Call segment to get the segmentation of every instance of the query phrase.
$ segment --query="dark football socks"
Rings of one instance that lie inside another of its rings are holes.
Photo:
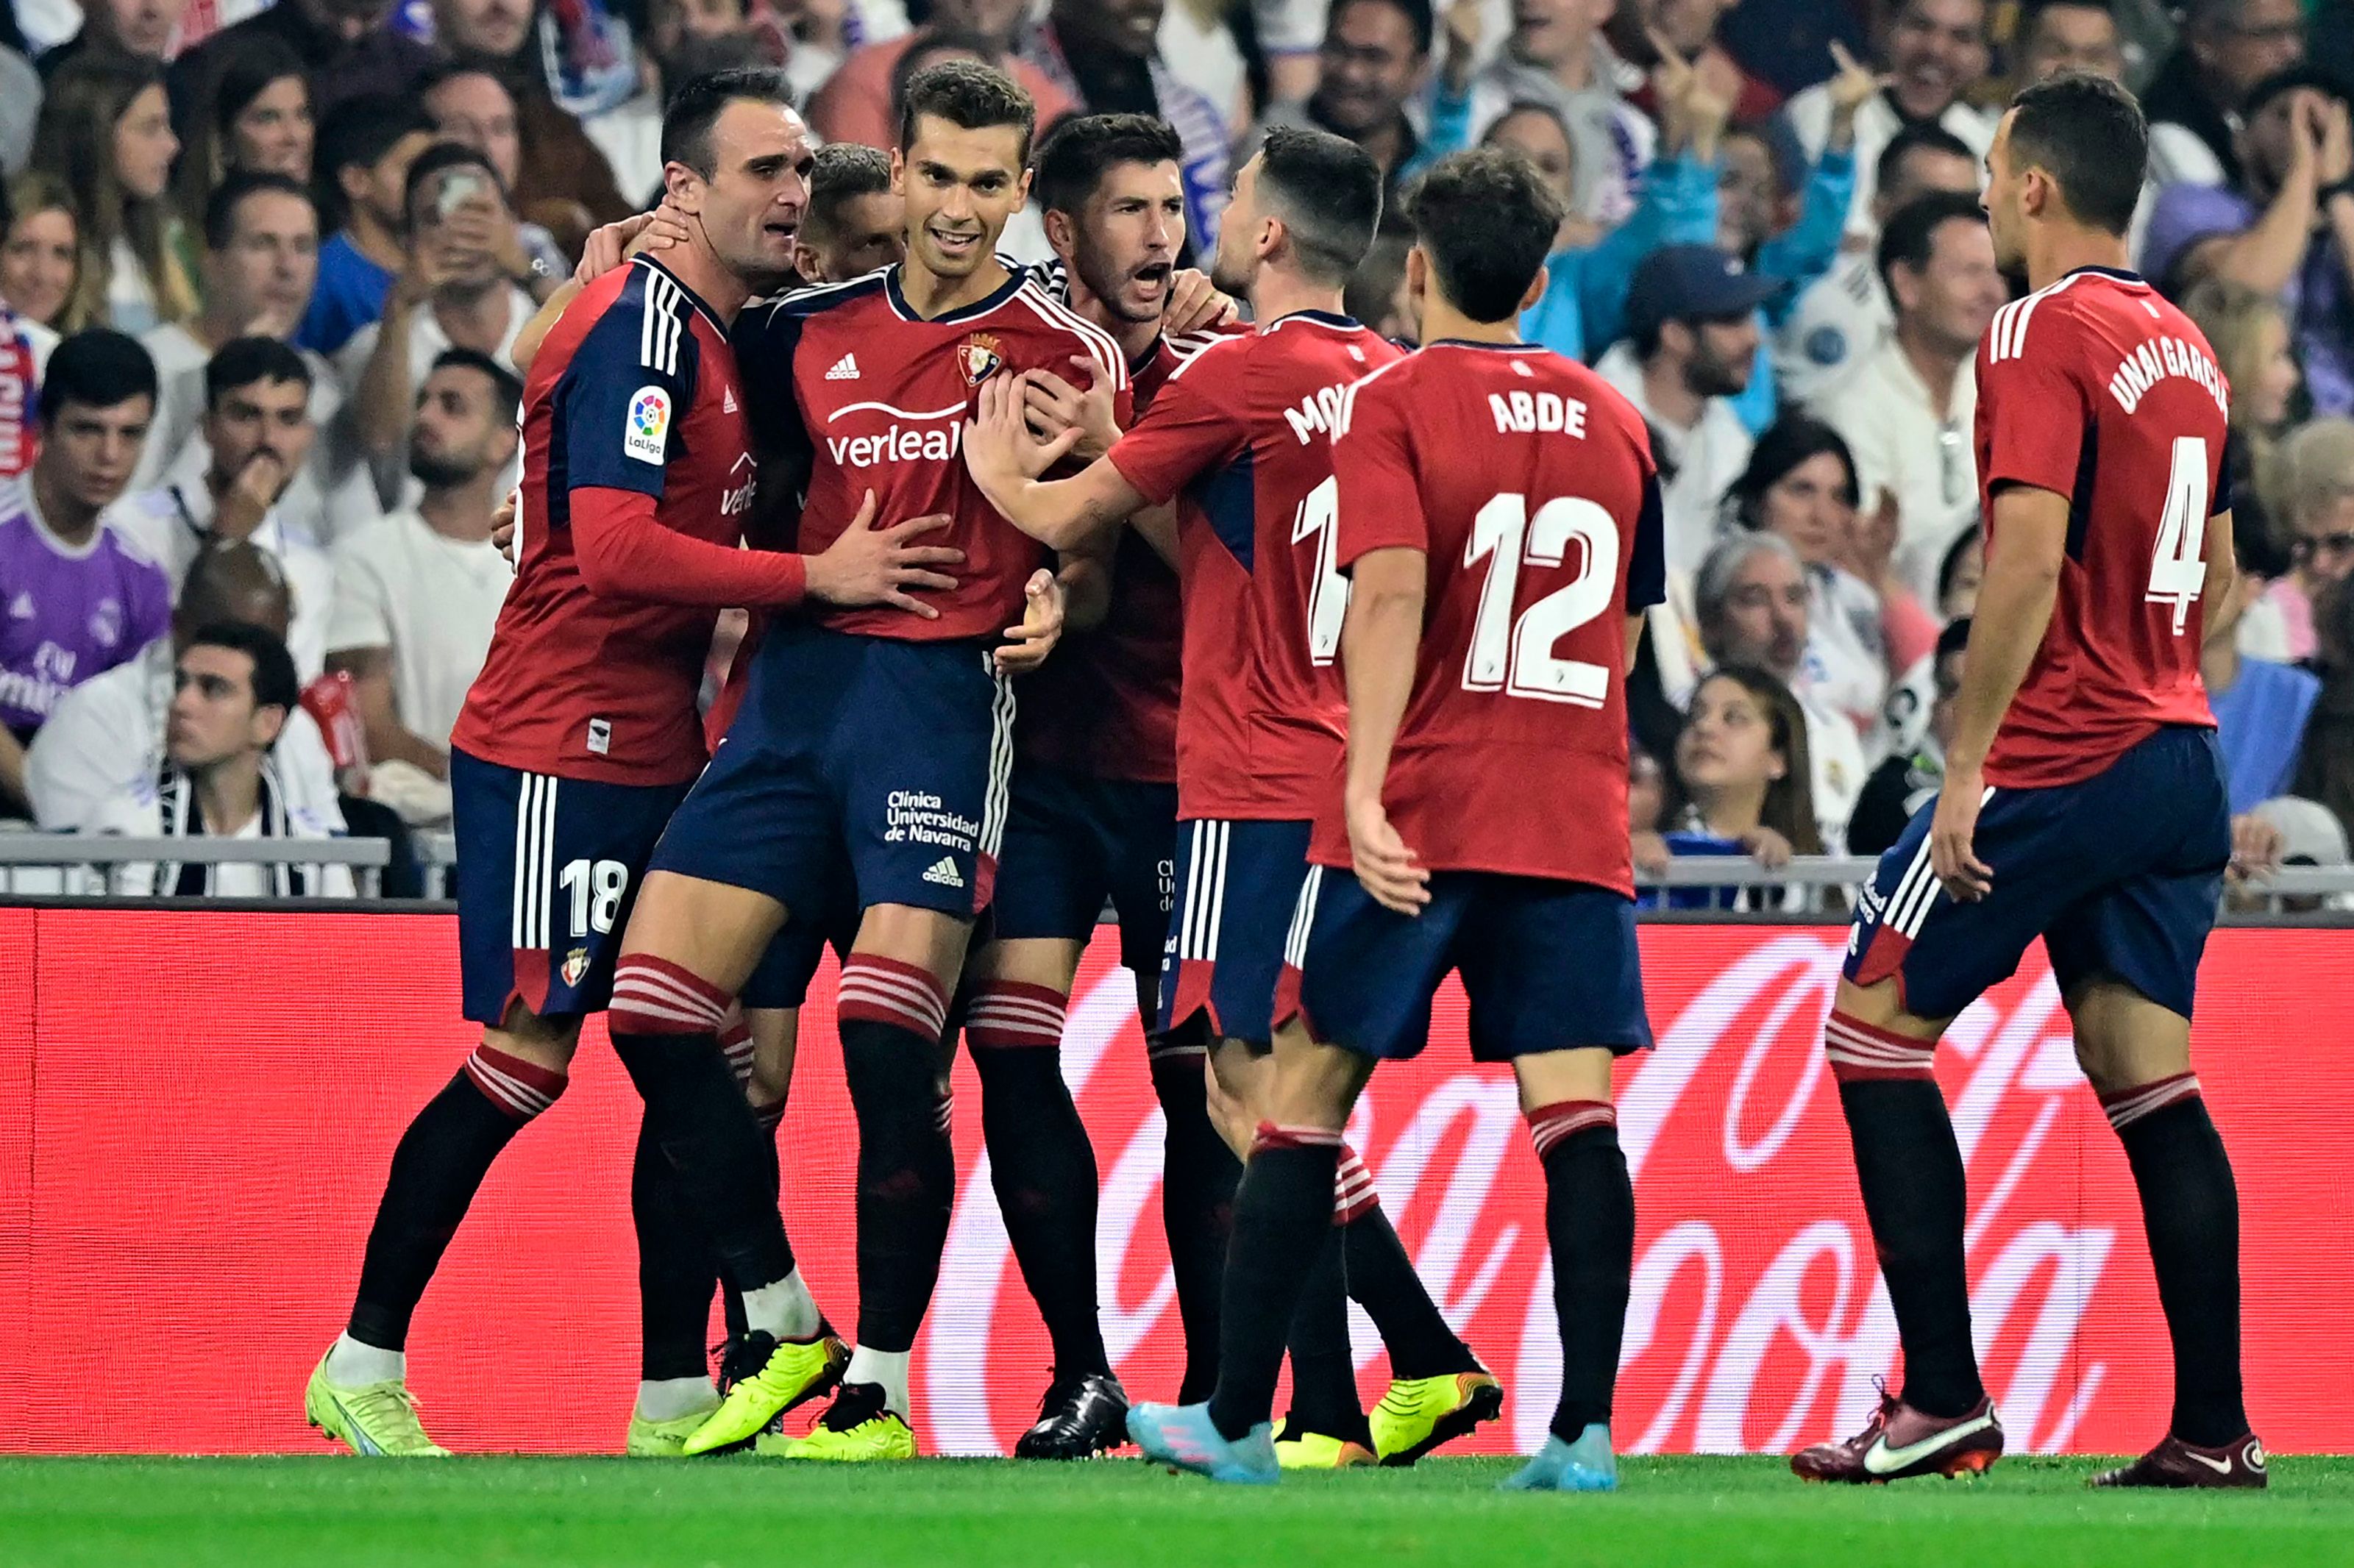
[[[1236,1194],[1234,1228],[1222,1291],[1222,1348],[1218,1383],[1209,1401],[1212,1422],[1228,1438],[1239,1438],[1271,1414],[1273,1396],[1295,1310],[1309,1281],[1301,1260],[1315,1258],[1330,1238],[1334,1176],[1339,1156],[1340,1134],[1329,1129],[1260,1125]]]
[[[1043,986],[992,980],[976,986],[964,1025],[981,1090],[983,1131],[994,1191],[1013,1253],[1052,1341],[1055,1370],[1061,1378],[1110,1372],[1097,1316],[1095,1234],[1099,1177],[1094,1150],[1061,1073],[1058,1048],[1066,1007],[1063,994]]]
[[[2251,1429],[2243,1399],[2240,1335],[2239,1224],[2235,1181],[2228,1156],[2203,1101],[2195,1075],[2188,1073],[2100,1098],[2126,1151],[2140,1197],[2153,1266],[2173,1351],[2176,1389],[2169,1430],[2185,1444],[2210,1448],[2230,1444]]]
[[[525,1124],[551,1107],[566,1087],[566,1075],[528,1063],[484,1044],[477,1048],[455,1076],[416,1117],[398,1143],[366,1248],[357,1295],[347,1330],[354,1340],[382,1350],[402,1351],[414,1310],[493,1162]]]
[[[1602,1101],[1572,1100],[1540,1107],[1528,1113],[1532,1141],[1546,1178],[1546,1229],[1553,1272],[1553,1298],[1563,1352],[1562,1387],[1550,1430],[1565,1442],[1575,1442],[1589,1425],[1609,1423],[1628,1297],[1635,1227],[1634,1196],[1611,1106]]]
[[[1393,1377],[1412,1380],[1477,1370],[1478,1361],[1450,1328],[1427,1292],[1380,1203],[1370,1174],[1354,1150],[1343,1144],[1336,1177],[1333,1222],[1343,1241],[1347,1293],[1366,1309],[1389,1354]]]
[[[1966,1192],[1964,1165],[1946,1104],[1933,1075],[1935,1043],[1911,1039],[1834,1012],[1827,1025],[1827,1049],[1852,1143],[1861,1194],[1905,1356],[1903,1401],[1925,1414],[1945,1418],[1966,1414],[1984,1397],[1971,1338],[1965,1256]]]
[[[935,1286],[954,1198],[954,1154],[943,1117],[934,1065],[949,999],[928,973],[912,965],[854,951],[844,966],[838,1015],[845,1078],[859,1129],[856,1200],[860,1350],[894,1354],[911,1351]]]
[[[647,1123],[642,1122],[631,1171],[631,1213],[638,1243],[642,1325],[642,1377],[651,1382],[707,1375],[705,1342],[716,1276],[703,1225],[680,1200],[677,1177],[653,1139]],[[732,1292],[731,1306],[741,1311]]]
[[[1199,1046],[1174,1046],[1156,1038],[1148,1043],[1151,1079],[1164,1118],[1163,1221],[1185,1348],[1185,1366],[1177,1402],[1190,1404],[1207,1399],[1217,1380],[1221,1287],[1233,1224],[1234,1200],[1243,1167],[1209,1118],[1206,1097],[1206,1052]]]
[[[1296,1302],[1287,1347],[1292,1370],[1292,1398],[1283,1428],[1290,1439],[1312,1432],[1372,1448],[1372,1437],[1356,1383],[1353,1351],[1347,1312],[1349,1299],[1341,1238],[1328,1226],[1326,1234],[1310,1244],[1318,1248]]]

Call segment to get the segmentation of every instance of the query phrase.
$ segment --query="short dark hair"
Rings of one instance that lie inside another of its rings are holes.
[[[301,199],[307,205],[314,205],[309,188],[290,176],[276,173],[240,171],[228,175],[207,197],[203,216],[203,238],[206,249],[218,252],[234,239],[239,208],[246,198],[267,191]]]
[[[100,409],[111,408],[143,395],[153,400],[157,393],[157,375],[150,354],[136,339],[110,328],[91,327],[66,338],[53,351],[41,384],[40,419],[46,427],[71,403]]]
[[[2126,89],[2106,78],[2069,70],[2022,90],[2013,97],[2009,154],[2016,166],[2040,165],[2056,179],[2064,205],[2078,220],[2117,237],[2126,235],[2140,197],[2147,166],[2147,126],[2138,103]]]
[[[2097,11],[2115,18],[2114,0],[2028,0],[2020,11],[2011,36],[2017,43],[2023,45],[2045,12],[2058,8],[2085,9]]]
[[[660,154],[664,165],[676,162],[707,180],[716,175],[716,154],[712,137],[716,123],[730,102],[745,101],[792,107],[796,97],[783,70],[765,66],[730,68],[695,78],[672,96],[663,114],[660,140]]]
[[[214,622],[201,628],[186,640],[184,649],[207,645],[248,655],[253,664],[251,685],[256,708],[277,706],[290,715],[301,699],[301,682],[296,667],[284,641],[265,628],[243,622]]]
[[[1513,317],[1553,248],[1564,214],[1564,205],[1531,160],[1515,149],[1493,146],[1463,150],[1442,157],[1414,184],[1403,202],[1417,244],[1429,260],[1446,301],[1476,322],[1493,323]]]
[[[2243,121],[2252,120],[2274,99],[2294,90],[2311,90],[2342,102],[2349,100],[2349,92],[2345,78],[2328,68],[2308,60],[2288,67],[2264,79],[2251,89],[2238,110]]]
[[[1260,152],[1260,182],[1285,220],[1305,271],[1319,283],[1343,285],[1369,249],[1382,216],[1384,179],[1373,158],[1356,143],[1320,129],[1278,125],[1268,129]]]
[[[1108,171],[1125,162],[1150,164],[1182,161],[1182,143],[1175,129],[1166,122],[1142,113],[1071,115],[1059,122],[1042,141],[1034,158],[1034,194],[1042,210],[1055,210],[1076,216],[1096,193]]]
[[[524,385],[514,373],[493,357],[477,350],[452,346],[436,356],[428,374],[444,369],[463,369],[476,371],[486,376],[492,384],[494,407],[502,422],[513,423],[519,413],[524,394]]]
[[[1888,142],[1874,163],[1875,189],[1892,188],[1903,160],[1916,151],[1925,150],[1957,157],[1976,166],[1978,156],[1961,139],[1934,122],[1903,126]]]
[[[513,98],[515,92],[497,69],[480,57],[462,57],[438,60],[427,66],[414,80],[410,91],[420,103],[434,90],[451,80],[472,76],[487,77],[495,82]]]
[[[913,147],[919,117],[930,115],[969,131],[1009,126],[1019,131],[1019,163],[1027,164],[1037,115],[1031,95],[1006,72],[978,62],[958,59],[942,61],[917,73],[906,83],[898,143],[903,154]]]
[[[890,154],[881,149],[855,143],[832,143],[815,150],[801,228],[804,238],[813,229],[829,235],[838,230],[844,205],[858,198],[888,193],[891,184]]]
[[[1935,646],[1932,667],[1948,657],[1966,652],[1973,617],[1961,616],[1949,622],[1941,631]],[[2090,4],[2092,0],[2053,0],[2058,4]]]
[[[1417,55],[1426,56],[1431,52],[1436,36],[1434,11],[1430,0],[1334,0],[1328,13],[1326,37],[1330,37],[1331,26],[1344,9],[1354,4],[1366,3],[1384,5],[1399,13],[1408,23],[1414,37]]]
[[[1892,302],[1894,294],[1889,281],[1893,269],[1900,263],[1916,273],[1926,267],[1934,255],[1936,232],[1947,222],[1967,222],[1982,227],[1988,222],[1978,196],[1954,192],[1929,192],[1914,198],[1891,215],[1881,235],[1876,254],[1876,269],[1883,287],[1889,289]]]
[[[281,339],[256,335],[236,338],[217,351],[205,366],[207,408],[215,408],[228,392],[261,382],[297,383],[308,389],[314,379],[310,366],[298,351]]]
[[[403,193],[403,216],[413,217],[413,210],[419,196],[429,181],[448,169],[461,167],[477,168],[486,175],[491,185],[505,199],[505,186],[485,154],[461,143],[440,141],[423,151],[410,166]]]
[[[371,93],[346,98],[326,111],[319,126],[314,166],[320,177],[332,185],[343,169],[356,166],[373,168],[406,136],[435,130],[433,122],[416,96]]]

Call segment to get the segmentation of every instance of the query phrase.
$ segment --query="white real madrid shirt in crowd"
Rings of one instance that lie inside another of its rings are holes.
[[[260,804],[253,817],[231,833],[207,834],[197,802],[196,781],[175,768],[165,766],[159,779],[145,779],[117,793],[101,806],[87,832],[136,838],[222,838],[260,843],[272,840],[329,840],[342,834],[290,800],[273,762],[264,759]],[[356,891],[351,867],[302,863],[204,864],[168,861],[122,863],[114,873],[111,889],[120,896],[309,897],[353,897]]]
[[[1806,569],[1810,591],[1808,635],[1797,681],[1827,708],[1845,715],[1861,741],[1867,760],[1874,760],[1885,744],[1880,734],[1882,715],[1890,683],[1881,597],[1864,581],[1837,567],[1811,566]]]
[[[155,364],[159,392],[147,439],[129,487],[133,493],[162,483],[189,442],[198,439],[198,427],[206,409],[206,370],[213,353],[182,323],[167,323],[153,328],[139,338]],[[343,390],[333,367],[324,357],[306,349],[299,351],[313,373],[310,414],[321,438],[314,440],[309,462],[323,487],[331,482],[327,434],[343,402]]]
[[[1882,489],[1895,495],[1899,516],[1898,572],[1924,604],[1937,604],[1937,573],[1946,551],[1979,520],[1973,434],[1977,396],[1974,360],[1966,358],[1958,368],[1941,419],[1921,376],[1892,335],[1883,338],[1846,378],[1812,408],[1816,416],[1838,430],[1854,455],[1861,506],[1872,509]]]
[[[1830,707],[1800,679],[1793,692],[1806,718],[1814,807],[1825,853],[1836,855],[1845,852],[1846,828],[1869,775],[1863,747],[1852,720]]]
[[[498,548],[488,541],[461,541],[440,535],[414,510],[404,509],[377,519],[339,542],[333,554],[336,590],[324,643],[329,653],[381,647],[391,651],[395,694],[403,726],[428,740],[445,746],[468,692],[486,656],[499,611],[514,575]]]
[[[94,831],[101,810],[112,799],[156,779],[163,765],[166,719],[174,693],[175,655],[168,637],[152,643],[138,658],[83,683],[66,694],[27,750],[27,783],[37,822],[45,832]],[[272,754],[287,802],[337,834],[345,831],[333,763],[323,736],[307,708],[298,707],[289,717]]]
[[[1780,396],[1787,405],[1819,403],[1850,376],[1893,326],[1893,314],[1872,251],[1860,250],[1844,253],[1830,270],[1801,292],[1776,335],[1773,346],[1773,364]]]
[[[133,336],[141,336],[158,323],[160,312],[153,283],[128,238],[118,237],[112,248],[106,302],[108,325]]]
[[[1748,463],[1754,440],[1728,398],[1707,398],[1699,422],[1689,429],[1669,424],[1647,402],[1641,366],[1627,340],[1611,346],[1596,366],[1598,375],[1623,394],[1660,436],[1664,455],[1676,471],[1662,494],[1665,560],[1670,570],[1694,573],[1720,532],[1723,497]]]
[[[248,539],[253,546],[274,557],[285,572],[294,609],[286,645],[304,683],[322,673],[334,588],[334,567],[318,537],[282,503],[273,506]],[[107,518],[160,564],[171,579],[175,600],[195,558],[212,535],[217,505],[199,468],[194,476],[185,473],[186,462],[179,476],[164,487],[126,497],[108,510]],[[206,465],[210,454],[199,446]]]
[[[1877,228],[1871,216],[1880,155],[1905,122],[1884,90],[1867,100],[1856,113],[1854,130],[1855,183],[1846,232],[1876,240]],[[1827,143],[1831,110],[1828,83],[1820,83],[1799,91],[1787,103],[1784,111],[1810,164],[1819,159]],[[1999,120],[1958,101],[1948,106],[1935,122],[1967,146],[1975,158],[1982,160],[1991,144]]]

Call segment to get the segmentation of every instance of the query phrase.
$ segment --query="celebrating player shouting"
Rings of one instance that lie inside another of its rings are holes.
[[[2228,596],[2234,568],[2226,442],[2228,394],[2211,349],[2192,323],[2126,266],[2127,229],[2139,196],[2147,132],[2138,105],[2106,79],[2067,74],[2020,91],[1989,149],[1987,206],[1999,261],[2034,291],[1998,314],[1978,352],[1977,449],[1988,519],[1986,563],[1942,789],[1885,856],[1860,906],[1827,1037],[1873,1237],[1903,1347],[1904,1384],[1853,1438],[1805,1449],[1792,1465],[1808,1480],[1868,1482],[1986,1469],[2002,1453],[2005,1435],[1978,1374],[1967,1289],[1964,1162],[1933,1069],[1936,1043],[1956,1013],[2014,970],[2025,948],[2041,935],[2074,1031],[2076,1054],[2126,1150],[2139,1194],[2176,1368],[2168,1436],[2142,1459],[2096,1478],[2099,1486],[2264,1487],[2266,1461],[2242,1404],[2237,1199],[2232,1169],[2190,1065],[2190,1025],[2196,974],[2232,849],[2226,791],[2199,662],[2205,608]]]
[[[786,1448],[797,1458],[864,1459],[913,1456],[907,1365],[936,1277],[953,1194],[953,1160],[935,1088],[935,1054],[973,914],[987,903],[1003,819],[1013,700],[995,658],[995,637],[1020,614],[1043,549],[992,512],[967,477],[958,453],[974,390],[1084,355],[1116,390],[1117,417],[1127,418],[1126,373],[1117,344],[996,261],[993,242],[1024,195],[1033,105],[1002,72],[950,61],[910,81],[895,173],[905,197],[909,251],[904,264],[846,284],[804,291],[745,318],[735,333],[765,458],[794,471],[804,545],[859,531],[860,495],[873,493],[885,516],[945,512],[954,519],[942,541],[964,552],[961,581],[932,600],[933,619],[858,610],[768,627],[737,719],[663,837],[623,943],[610,1020],[615,1045],[712,1241],[723,1276],[743,1294],[751,1371],[684,1447],[694,1454],[740,1443],[824,1379],[829,1359],[814,1304],[798,1277],[763,1170],[760,1130],[728,1071],[715,1031],[788,914],[819,915],[849,870],[864,908],[837,1006],[846,1079],[861,1131],[857,1184],[860,1336],[837,1399],[813,1434]]]
[[[1068,481],[1035,478],[1076,437],[1038,445],[1023,427],[1016,387],[983,388],[983,419],[968,440],[967,461],[991,501],[1021,525],[1048,533],[1087,528],[1179,498],[1184,675],[1176,742],[1179,818],[1175,910],[1164,957],[1158,1022],[1170,1044],[1209,1044],[1220,1085],[1242,1107],[1261,1107],[1276,988],[1318,801],[1340,761],[1344,709],[1333,662],[1348,584],[1331,566],[1336,488],[1329,434],[1344,387],[1399,351],[1339,312],[1342,286],[1371,244],[1381,206],[1379,171],[1363,150],[1325,132],[1278,128],[1240,174],[1220,234],[1214,276],[1220,289],[1248,295],[1260,330],[1206,347],[1170,377],[1147,415],[1104,458]],[[1294,1405],[1283,1448],[1287,1463],[1328,1466],[1383,1458],[1404,1462],[1498,1412],[1501,1393],[1432,1305],[1352,1154],[1331,1195],[1341,1246],[1315,1250],[1318,1295],[1301,1320],[1321,1337],[1294,1343]],[[1358,1404],[1341,1293],[1345,1278],[1382,1330],[1397,1380],[1369,1426]]]
[[[1508,1487],[1605,1490],[1616,1483],[1607,1425],[1632,1262],[1633,1197],[1611,1107],[1611,1056],[1648,1045],[1633,925],[1624,680],[1645,609],[1663,593],[1659,496],[1641,418],[1586,367],[1517,341],[1518,314],[1539,300],[1561,204],[1520,154],[1484,149],[1443,159],[1408,198],[1416,239],[1407,265],[1426,346],[1351,387],[1338,411],[1332,457],[1340,484],[1331,566],[1354,581],[1340,638],[1349,705],[1345,791],[1324,793],[1287,957],[1269,1092],[1236,1202],[1219,1385],[1206,1404],[1137,1406],[1129,1428],[1147,1456],[1234,1482],[1278,1478],[1267,1423],[1284,1335],[1300,1285],[1297,1258],[1316,1243],[1339,1157],[1340,1130],[1376,1061],[1414,1056],[1426,1042],[1433,993],[1452,969],[1469,993],[1475,1057],[1512,1063],[1547,1185],[1546,1217],[1564,1361],[1548,1444]],[[1531,799],[1581,803],[1572,821],[1526,810]]]
[[[319,1364],[305,1395],[309,1420],[362,1454],[435,1454],[406,1388],[404,1343],[413,1309],[490,1166],[516,1131],[561,1096],[583,1015],[607,1005],[616,942],[654,840],[705,760],[695,696],[717,609],[727,605],[878,604],[944,579],[925,567],[955,561],[954,551],[912,542],[937,521],[846,532],[821,556],[748,552],[738,546],[752,497],[750,446],[726,325],[758,280],[783,274],[802,199],[808,141],[780,72],[735,70],[693,83],[666,112],[663,135],[668,199],[695,223],[695,243],[611,274],[584,291],[535,359],[527,389],[521,562],[485,662],[452,736],[451,774],[456,830],[468,870],[458,885],[465,1015],[484,1027],[483,1042],[403,1136],[371,1231],[350,1326]]]

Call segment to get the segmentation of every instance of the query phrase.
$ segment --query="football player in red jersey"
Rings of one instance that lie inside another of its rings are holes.
[[[963,424],[977,388],[1084,355],[1114,389],[1115,419],[1128,418],[1126,367],[1117,344],[994,259],[994,240],[1024,196],[1033,105],[1002,72],[957,60],[922,71],[909,84],[896,169],[909,232],[905,262],[846,284],[806,291],[748,313],[735,327],[757,443],[799,497],[804,549],[863,529],[859,496],[873,493],[887,514],[941,512],[953,519],[940,541],[963,552],[962,577],[931,601],[932,620],[851,612],[767,628],[737,720],[662,839],[626,935],[614,984],[611,1033],[732,1284],[743,1292],[750,1350],[769,1352],[684,1446],[694,1454],[744,1442],[807,1388],[825,1358],[761,1171],[760,1134],[726,1070],[716,1029],[789,915],[811,919],[852,879],[863,908],[838,1003],[846,1077],[861,1129],[858,1188],[860,1337],[833,1407],[789,1457],[852,1460],[913,1457],[906,1367],[934,1283],[953,1193],[953,1160],[937,1096],[934,1059],[974,912],[986,906],[1003,819],[1013,705],[996,640],[1023,612],[1046,546],[1076,541],[1018,533],[987,505],[958,461]]]
[[[1470,995],[1474,1057],[1511,1063],[1548,1188],[1546,1215],[1564,1362],[1548,1444],[1509,1487],[1608,1490],[1616,1475],[1607,1425],[1632,1260],[1634,1200],[1611,1109],[1611,1059],[1651,1044],[1639,986],[1627,817],[1627,673],[1645,608],[1663,597],[1659,491],[1641,417],[1586,366],[1519,342],[1518,318],[1540,298],[1561,202],[1518,152],[1487,148],[1441,159],[1408,197],[1416,238],[1405,285],[1417,302],[1426,346],[1350,387],[1338,411],[1332,454],[1339,492],[1331,565],[1354,583],[1340,636],[1349,711],[1343,789],[1323,790],[1277,1004],[1273,1079],[1236,1201],[1218,1387],[1204,1404],[1138,1406],[1129,1425],[1146,1456],[1232,1482],[1276,1479],[1268,1422],[1284,1333],[1300,1287],[1297,1258],[1317,1241],[1349,1111],[1379,1059],[1412,1057],[1426,1044],[1433,993],[1452,970]],[[1573,825],[1528,811],[1530,799],[1579,802]]]
[[[1333,662],[1347,584],[1331,566],[1335,485],[1329,428],[1346,386],[1400,352],[1339,312],[1342,285],[1368,248],[1379,217],[1379,172],[1363,150],[1325,132],[1279,128],[1237,176],[1214,274],[1222,290],[1248,294],[1259,330],[1214,343],[1176,370],[1140,420],[1100,460],[1067,481],[1036,478],[1076,437],[1037,443],[1015,413],[1016,388],[983,389],[984,418],[968,439],[967,461],[994,503],[1023,525],[1051,531],[1106,523],[1178,499],[1183,681],[1175,747],[1180,836],[1174,859],[1174,916],[1164,947],[1158,1023],[1168,1043],[1208,1047],[1219,1086],[1248,1115],[1261,1107],[1276,986],[1318,802],[1340,759],[1344,706]],[[1332,1192],[1341,1246],[1327,1250],[1294,1356],[1294,1402],[1281,1452],[1290,1465],[1405,1461],[1498,1412],[1501,1392],[1433,1307],[1373,1195],[1372,1180],[1352,1153]],[[1383,1332],[1397,1380],[1369,1426],[1358,1404],[1341,1303],[1344,1278]]]
[[[415,1307],[490,1165],[517,1130],[561,1095],[583,1015],[607,1005],[616,942],[648,853],[705,757],[695,701],[716,612],[726,604],[910,603],[904,590],[951,580],[925,568],[955,562],[954,551],[915,540],[938,520],[848,535],[822,557],[747,552],[737,546],[750,499],[750,446],[725,327],[758,279],[785,270],[810,154],[780,74],[753,70],[705,78],[666,114],[663,139],[670,200],[695,218],[699,239],[660,262],[647,259],[586,291],[536,355],[527,387],[521,566],[487,660],[453,735],[451,777],[457,832],[468,870],[458,893],[466,1016],[483,1026],[483,1043],[402,1137],[370,1236],[351,1323],[314,1372],[305,1400],[311,1422],[363,1454],[433,1454],[405,1384],[405,1336]]]
[[[2224,780],[2199,666],[2204,610],[2229,592],[2234,571],[2227,439],[2228,388],[2199,329],[2126,267],[2126,234],[2139,195],[2147,131],[2132,96],[2106,79],[2071,73],[2021,90],[1991,144],[1987,207],[1999,261],[2032,291],[1998,314],[1979,350],[1977,446],[1988,521],[1986,560],[1942,789],[1885,856],[1860,905],[1827,1038],[1873,1237],[1903,1346],[1904,1384],[1852,1438],[1805,1449],[1792,1466],[1806,1479],[1858,1482],[1983,1470],[2002,1453],[2003,1433],[1973,1351],[1966,1260],[1964,1163],[1933,1069],[1936,1042],[1957,1012],[2014,970],[2024,948],[2041,936],[2074,1030],[2076,1054],[2124,1147],[2139,1194],[2176,1368],[2169,1433],[2147,1456],[2095,1481],[2105,1486],[2263,1487],[2266,1466],[2242,1401],[2235,1181],[2190,1062],[2195,976],[2232,848]]]

